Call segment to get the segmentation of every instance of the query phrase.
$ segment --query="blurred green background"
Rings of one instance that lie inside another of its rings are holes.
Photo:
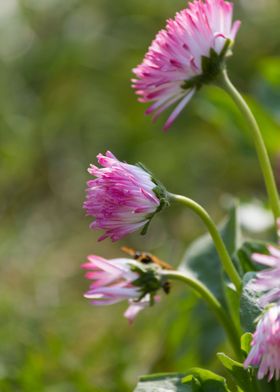
[[[1,220],[0,237],[1,273],[0,296],[0,392],[17,391],[75,392],[124,392],[132,390],[138,376],[149,372],[183,370],[191,366],[210,365],[212,369],[217,368],[214,352],[223,345],[221,331],[205,306],[197,304],[196,297],[179,285],[155,307],[143,312],[131,328],[122,316],[127,304],[101,308],[93,307],[81,296],[87,287],[80,265],[90,253],[111,257],[121,256],[120,246],[124,244],[151,251],[175,265],[179,263],[187,245],[206,230],[193,214],[178,207],[170,208],[153,220],[148,235],[144,238],[137,233],[114,245],[108,240],[101,243],[96,242],[99,233],[87,229],[91,219],[86,218],[82,207],[88,164],[95,162],[96,154],[110,149],[118,158],[132,163],[142,161],[173,192],[186,194],[204,205],[217,222],[225,215],[224,209],[229,193],[244,200],[255,198],[265,199],[265,192],[256,157],[243,120],[229,98],[224,93],[213,87],[204,88],[192,101],[167,134],[161,131],[165,115],[154,125],[144,114],[145,105],[139,104],[130,86],[131,69],[141,61],[154,35],[176,11],[185,6],[185,0],[1,0],[0,11],[0,146]],[[234,82],[248,98],[260,123],[277,173],[280,178],[279,152],[280,148],[280,71],[279,0],[236,0],[236,16],[243,21],[229,66],[229,72]]]

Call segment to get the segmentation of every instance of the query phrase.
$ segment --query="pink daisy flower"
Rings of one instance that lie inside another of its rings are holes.
[[[259,319],[256,330],[253,336],[252,347],[244,364],[245,368],[251,366],[255,366],[259,367],[258,372],[258,379],[263,379],[267,374],[269,382],[274,376],[277,381],[280,377],[280,305],[275,305],[267,310],[261,318]]]
[[[99,164],[104,167],[101,168],[91,165],[88,170],[90,174],[96,177],[96,179],[88,181],[87,195],[84,207],[88,215],[96,218],[90,226],[93,229],[102,229],[106,232],[98,239],[102,240],[109,237],[114,241],[118,240],[124,236],[141,228],[145,231],[155,213],[159,211],[167,202],[164,189],[152,178],[150,174],[141,167],[121,162],[110,152],[108,151],[105,156],[100,154],[97,156]]]
[[[253,290],[263,293],[260,299],[260,305],[264,307],[274,302],[278,302],[280,299],[280,249],[270,245],[268,247],[269,255],[256,253],[252,255],[253,261],[266,267],[267,268],[257,273],[255,278],[250,285]]]
[[[136,67],[133,71],[137,78],[132,80],[134,89],[139,96],[139,102],[155,102],[147,109],[146,114],[153,114],[154,121],[166,109],[177,102],[177,105],[165,124],[164,129],[168,129],[199,88],[204,84],[213,81],[219,73],[225,58],[232,52],[230,50],[241,23],[237,21],[232,24],[233,4],[223,0],[195,0],[188,3],[188,7],[177,13],[174,19],[169,19],[165,28],[159,32],[150,47],[142,63]]]
[[[141,263],[133,260],[122,258],[109,260],[91,254],[88,258],[88,262],[83,264],[82,268],[86,270],[86,278],[92,281],[89,290],[84,294],[85,298],[90,299],[92,304],[97,306],[114,304],[126,300],[129,302],[129,306],[124,315],[131,323],[140,311],[158,301],[159,297],[155,295],[156,290],[160,288],[161,284],[154,274],[147,272]],[[143,283],[140,276],[144,276]],[[150,289],[149,283],[154,288]],[[146,279],[148,275],[149,280]]]

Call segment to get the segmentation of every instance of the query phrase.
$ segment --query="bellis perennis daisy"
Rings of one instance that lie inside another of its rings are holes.
[[[267,375],[269,381],[274,377],[278,380],[280,377],[280,305],[274,305],[268,309],[260,319],[259,319],[256,330],[253,336],[252,347],[250,352],[244,364],[246,368],[251,365],[251,366],[259,366],[258,374],[258,378],[261,379]]]
[[[257,263],[266,267],[266,268],[256,274],[256,278],[252,281],[251,286],[255,291],[262,293],[260,300],[260,306],[266,306],[272,303],[280,301],[280,249],[270,245],[268,247],[269,255],[256,253],[252,255],[252,259]]]
[[[124,315],[131,323],[140,311],[158,301],[160,297],[155,294],[162,286],[163,282],[158,267],[147,267],[137,261],[123,258],[108,260],[98,256],[90,255],[87,262],[81,266],[86,270],[86,278],[92,281],[89,289],[84,296],[92,301],[90,302],[95,305],[109,305],[117,303],[124,300],[128,300],[129,306]]]
[[[153,119],[157,118],[159,114],[172,105],[179,102],[165,124],[164,129],[168,129],[195,93],[203,84],[211,82],[219,73],[224,60],[231,52],[230,50],[240,25],[239,20],[232,24],[233,4],[223,0],[195,0],[187,5],[189,7],[177,13],[174,19],[167,20],[166,28],[160,31],[151,45],[144,59],[143,63],[136,67],[133,71],[137,78],[132,81],[140,102],[155,102],[147,109],[146,114],[153,113]]]
[[[101,168],[91,165],[88,170],[90,174],[96,177],[96,179],[88,181],[87,197],[83,207],[87,210],[87,215],[95,217],[95,221],[91,224],[91,228],[96,229],[102,229],[106,232],[98,240],[102,240],[109,237],[114,241],[118,240],[124,236],[141,228],[144,232],[155,213],[168,203],[166,193],[163,187],[145,170],[140,166],[132,165],[125,163],[119,161],[112,153],[108,151],[105,156],[101,154],[97,156],[99,164],[104,167]]]

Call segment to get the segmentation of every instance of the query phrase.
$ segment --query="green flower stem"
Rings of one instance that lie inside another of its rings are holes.
[[[241,356],[240,343],[240,338],[237,331],[235,329],[234,325],[231,321],[230,317],[225,312],[221,304],[207,287],[201,282],[190,275],[176,271],[169,271],[165,270],[160,273],[167,279],[172,280],[177,280],[182,282],[186,284],[196,291],[208,304],[213,311],[224,328],[227,334],[231,344],[238,358],[242,357]]]
[[[219,86],[223,88],[231,97],[236,104],[239,109],[246,119],[250,126],[260,164],[264,178],[266,186],[269,199],[275,220],[280,217],[280,202],[277,188],[271,164],[265,144],[259,127],[254,116],[251,111],[246,102],[231,82],[228,76],[226,69],[224,69],[219,80]]]
[[[203,221],[207,227],[210,234],[212,238],[224,269],[229,277],[236,287],[239,294],[242,288],[242,283],[239,275],[229,255],[224,243],[218,230],[215,224],[212,220],[208,213],[197,203],[191,199],[183,196],[178,195],[170,194],[170,198],[183,204],[193,210]]]

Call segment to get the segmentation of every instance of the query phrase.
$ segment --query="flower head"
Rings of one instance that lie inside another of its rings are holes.
[[[104,168],[98,168],[92,164],[88,170],[90,174],[96,177],[96,179],[88,181],[87,196],[83,207],[87,210],[87,215],[95,217],[95,221],[89,226],[94,229],[102,229],[106,231],[98,240],[102,240],[109,237],[114,241],[118,240],[124,236],[135,231],[141,227],[144,231],[150,222],[155,213],[159,211],[167,202],[166,194],[163,188],[152,178],[151,174],[146,171],[141,167],[121,162],[110,152],[108,151],[105,156],[100,154],[97,156],[99,164]]]
[[[232,24],[233,4],[223,0],[195,0],[188,4],[188,8],[184,9],[176,14],[175,18],[167,21],[166,28],[160,31],[151,45],[144,59],[143,63],[136,67],[133,71],[137,78],[132,81],[140,102],[155,102],[147,109],[146,114],[153,113],[153,118],[157,119],[158,115],[174,103],[179,102],[165,124],[164,129],[168,129],[195,93],[203,84],[211,82],[218,74],[226,56],[230,54],[230,50],[240,25],[239,20]]]
[[[138,288],[131,283],[138,279],[138,274],[132,271],[131,267],[134,262],[132,260],[122,259],[117,259],[107,260],[101,257],[93,255],[88,256],[88,262],[82,265],[82,267],[87,270],[86,278],[92,281],[90,288],[85,295],[86,298],[91,299],[92,304],[97,305],[108,305],[116,303],[126,299],[136,299],[140,297],[140,292]]]
[[[250,285],[254,290],[262,293],[260,300],[260,305],[265,306],[280,300],[280,249],[270,245],[268,247],[269,255],[256,253],[252,255],[252,259],[257,263],[267,267],[267,268],[257,273],[255,278]]]
[[[151,305],[160,298],[155,294],[162,286],[162,280],[157,267],[150,268],[145,266],[139,262],[134,260],[122,258],[108,260],[98,256],[91,255],[87,257],[89,261],[81,266],[86,270],[86,278],[92,281],[89,290],[85,293],[84,297],[90,299],[92,304],[97,305],[109,305],[117,303],[124,300],[128,300],[129,306],[124,315],[131,323],[138,313],[145,308]]]
[[[256,330],[253,336],[252,347],[244,364],[245,368],[249,366],[259,366],[258,374],[258,378],[262,380],[267,374],[269,381],[274,377],[278,380],[280,377],[280,305],[274,305],[268,309],[260,319],[259,319]]]

